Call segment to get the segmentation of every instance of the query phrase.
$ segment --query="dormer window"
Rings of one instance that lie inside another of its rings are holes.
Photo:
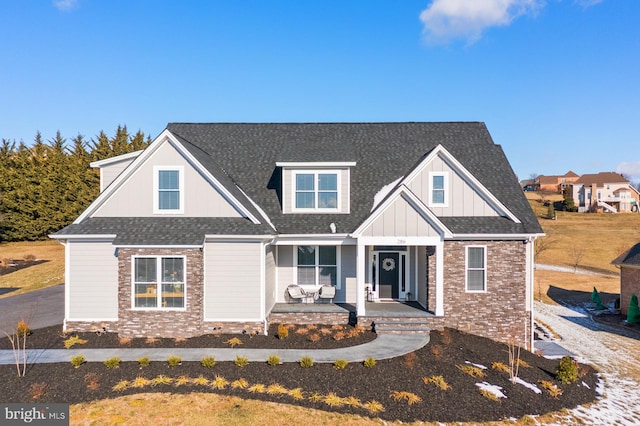
[[[294,174],[294,211],[336,211],[339,207],[339,196],[338,192],[340,176],[339,171],[296,171]]]
[[[154,213],[159,214],[180,214],[184,213],[184,168],[181,166],[156,166],[154,169]]]

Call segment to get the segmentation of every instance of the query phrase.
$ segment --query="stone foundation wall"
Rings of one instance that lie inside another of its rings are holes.
[[[268,316],[268,324],[278,324],[282,323],[287,324],[315,324],[338,325],[345,325],[349,323],[349,312],[345,313],[270,313]]]
[[[264,324],[260,322],[212,322],[208,321],[203,323],[202,334],[264,334]]]
[[[79,321],[67,321],[64,325],[63,331],[66,333],[77,332],[98,332],[102,331],[111,332],[117,332],[117,322],[107,322],[103,321],[101,322]]]
[[[631,296],[633,293],[640,298],[640,268],[621,267],[620,272],[621,288],[620,297],[620,308],[623,315],[627,315]]]

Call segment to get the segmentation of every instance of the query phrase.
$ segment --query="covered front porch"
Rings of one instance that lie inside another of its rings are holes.
[[[365,302],[366,316],[358,316],[356,306],[349,303],[318,303],[314,304],[302,303],[276,303],[268,316],[268,323],[321,324],[360,324],[366,328],[370,327],[376,331],[396,331],[402,327],[405,331],[412,331],[429,332],[428,320],[434,318],[434,314],[428,311],[415,301],[390,301],[386,302]]]

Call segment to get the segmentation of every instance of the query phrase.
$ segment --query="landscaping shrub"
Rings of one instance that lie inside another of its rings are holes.
[[[70,337],[64,341],[64,346],[67,350],[68,349],[77,344],[83,344],[87,343],[87,340],[83,339],[82,339],[77,335]]]
[[[281,360],[279,356],[277,355],[272,355],[268,357],[267,362],[268,365],[273,366],[279,365],[281,362]]]
[[[301,358],[300,357],[299,363],[301,367],[306,368],[312,367],[314,364],[313,359],[309,356],[305,356]]]
[[[104,365],[108,368],[118,368],[120,364],[121,360],[121,358],[117,357],[113,357],[104,361]]]
[[[640,309],[637,297],[635,293],[632,293],[628,310],[627,315],[627,322],[632,323],[640,323]]]
[[[578,381],[578,370],[577,363],[569,356],[564,356],[560,361],[558,368],[556,372],[556,376],[557,380],[564,384],[569,384]]]
[[[374,367],[376,364],[376,360],[372,357],[368,357],[364,360],[363,364],[365,367],[370,368]]]
[[[279,324],[278,327],[277,331],[277,335],[278,339],[284,339],[288,337],[289,333],[288,327],[284,324]]]
[[[237,355],[234,361],[234,364],[239,367],[243,367],[247,365],[248,365],[249,361],[247,357],[245,357]]]
[[[71,364],[76,368],[77,368],[86,362],[86,358],[83,355],[79,354],[80,355],[73,356],[71,359]]]
[[[216,364],[215,358],[212,356],[203,356],[201,360],[201,365],[206,368],[213,368]]]
[[[180,365],[182,360],[181,357],[177,356],[170,356],[167,358],[167,362],[169,366],[170,367],[174,367]]]
[[[224,343],[229,345],[233,348],[236,346],[241,345],[243,344],[241,340],[237,337],[233,337],[224,342]]]
[[[137,361],[140,367],[145,367],[149,366],[150,362],[151,362],[149,357],[142,357],[137,359]]]
[[[333,364],[335,369],[344,369],[348,365],[348,361],[343,359],[337,359],[339,360],[335,360]]]

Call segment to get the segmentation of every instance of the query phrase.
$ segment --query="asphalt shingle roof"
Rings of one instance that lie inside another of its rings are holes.
[[[640,266],[640,242],[623,253],[611,262],[614,265],[623,265]]]
[[[270,235],[273,231],[266,225],[257,225],[244,218],[214,218],[156,217],[97,217],[85,219],[82,223],[69,225],[55,234],[61,238],[68,235],[117,235],[114,241],[114,245],[128,246],[133,245],[155,245],[159,246],[182,245],[202,245],[206,234],[221,235]]]
[[[521,220],[521,225],[503,220],[483,227],[502,233],[542,233],[541,229],[500,146],[494,144],[484,123],[468,122],[464,123],[208,123],[170,123],[167,130],[188,142],[187,148],[202,150],[252,199],[266,212],[280,234],[327,233],[330,223],[335,223],[339,233],[352,232],[365,220],[371,211],[375,194],[383,187],[409,172],[433,149],[440,143]],[[356,166],[351,169],[351,214],[282,214],[279,190],[279,172],[275,166],[277,161],[356,161]],[[458,224],[468,222],[464,229],[472,229],[475,218],[458,218]]]
[[[543,233],[500,146],[494,143],[483,122],[460,123],[205,123],[170,123],[167,128],[189,152],[259,220],[266,222],[247,197],[254,201],[267,215],[279,234],[329,234],[331,222],[335,224],[337,233],[352,233],[371,213],[375,195],[385,186],[408,174],[439,144],[443,145],[456,159],[520,220],[520,225],[502,217],[441,217],[442,222],[454,233],[471,234],[475,233],[516,234]],[[267,223],[256,225],[246,219],[214,218],[153,217],[149,218],[88,218],[81,223],[68,226],[56,234],[60,237],[77,234],[117,234],[115,245],[202,245],[205,234],[230,235],[265,235],[275,233]],[[281,171],[276,162],[356,162],[350,173],[350,214],[283,214],[281,208]]]

